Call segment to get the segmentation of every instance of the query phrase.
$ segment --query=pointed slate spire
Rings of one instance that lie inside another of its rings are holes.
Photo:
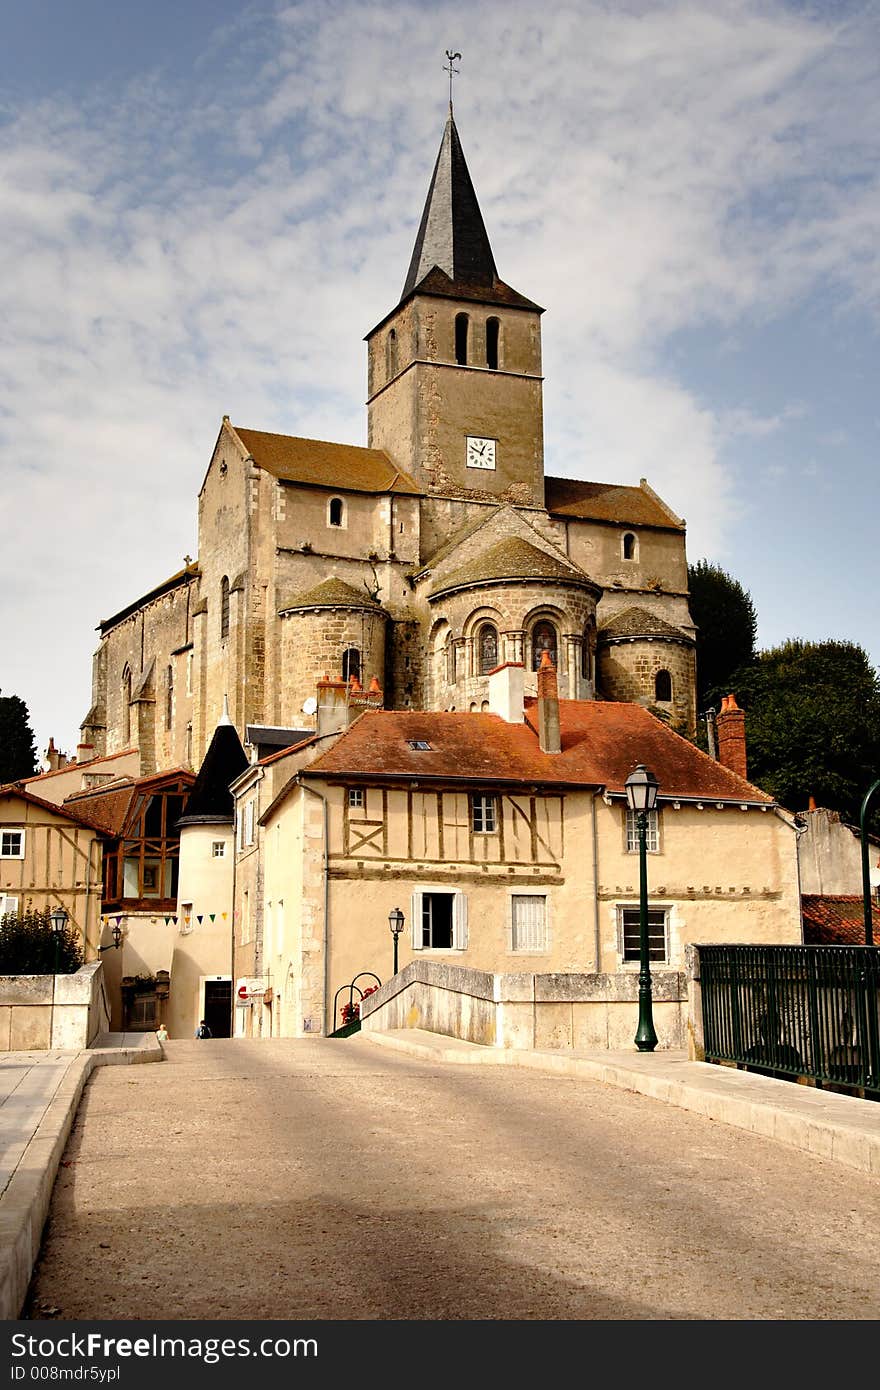
[[[466,163],[452,112],[450,108],[402,296],[406,297],[436,265],[454,282],[464,285],[491,287],[499,278],[477,199]]]
[[[227,703],[224,697],[224,709],[186,803],[183,815],[177,823],[179,827],[195,824],[218,824],[232,821],[234,817],[234,800],[228,786],[250,765],[237,732],[229,717]]]

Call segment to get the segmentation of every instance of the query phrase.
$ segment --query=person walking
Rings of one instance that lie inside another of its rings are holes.
[[[195,1034],[196,1039],[208,1039],[212,1038],[212,1032],[203,1018],[200,1022]]]
[[[162,1044],[167,1041],[169,1036],[167,1028],[164,1022],[162,1022],[156,1032],[157,1040]]]

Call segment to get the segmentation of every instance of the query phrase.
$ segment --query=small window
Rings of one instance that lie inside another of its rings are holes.
[[[591,628],[588,626],[585,630],[582,638],[581,657],[581,675],[583,680],[590,681],[592,668],[591,657]]]
[[[490,317],[486,323],[486,359],[487,367],[497,370],[499,365],[499,348],[500,322],[496,317]]]
[[[467,899],[461,892],[429,889],[414,892],[412,902],[412,942],[414,950],[464,950],[467,946]]]
[[[17,896],[7,895],[0,893],[0,918],[7,915],[17,915],[19,908],[19,900]]]
[[[229,634],[230,624],[230,593],[229,580],[227,576],[222,577],[220,589],[220,635],[221,639],[227,638]]]
[[[544,895],[516,894],[511,897],[511,950],[516,951],[534,952],[546,950],[546,899]]]
[[[471,798],[471,816],[472,830],[476,833],[486,834],[495,833],[497,829],[496,802],[494,795],[474,794]]]
[[[328,524],[333,527],[342,527],[344,515],[344,504],[341,498],[335,497],[330,500],[328,508]]]
[[[655,699],[659,702],[670,702],[672,699],[672,682],[670,672],[664,669],[657,672],[655,676]]]
[[[191,650],[187,655],[186,666],[186,694],[191,697],[192,693],[193,654],[193,653]]]
[[[364,790],[359,788],[351,788],[348,792],[348,804],[349,808],[363,808],[365,803],[364,800]]]
[[[640,909],[636,907],[622,907],[620,911],[620,952],[625,962],[640,962]],[[667,936],[668,910],[660,908],[649,908],[647,913],[648,945],[649,961],[654,962],[665,962],[668,957]]]
[[[0,833],[0,859],[22,859],[24,856],[25,830],[5,830]]]
[[[212,857],[216,859],[225,857],[226,849],[225,841],[214,841],[212,844]]]
[[[646,841],[646,848],[649,853],[659,853],[659,819],[657,810],[647,812]],[[628,853],[639,853],[639,839],[637,813],[627,809],[626,814],[626,848]]]
[[[635,560],[637,557],[637,540],[635,534],[627,532],[623,535],[622,542],[622,555],[625,560]]]
[[[360,681],[361,671],[360,652],[355,648],[349,648],[344,651],[342,661],[342,680],[347,682],[354,678]]]
[[[466,366],[468,359],[468,344],[469,318],[466,313],[459,313],[455,319],[455,359],[457,364]]]
[[[244,810],[243,844],[245,848],[254,845],[254,810],[255,802],[252,800],[245,805]]]
[[[480,628],[478,639],[478,674],[487,674],[498,666],[498,635],[494,625],[486,623]]]
[[[389,380],[396,375],[398,367],[398,347],[396,330],[392,327],[388,334],[386,345],[386,375]]]
[[[166,707],[165,714],[166,730],[172,729],[173,715],[173,696],[174,692],[173,683],[173,667],[170,663],[167,667],[166,678]]]
[[[416,739],[412,740],[408,740],[408,746],[415,751],[431,751],[431,745],[428,741]]]
[[[541,621],[534,626],[532,637],[532,664],[534,671],[539,669],[543,652],[547,651],[553,665],[557,668],[557,637],[555,627],[548,621]]]

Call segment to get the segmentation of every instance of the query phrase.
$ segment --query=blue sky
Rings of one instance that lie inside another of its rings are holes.
[[[154,0],[150,8],[93,0],[9,0],[0,62],[0,181],[6,217],[0,259],[0,425],[4,486],[0,597],[4,638],[0,688],[27,701],[41,751],[50,736],[71,752],[89,702],[95,624],[174,572],[196,548],[196,497],[223,412],[242,426],[365,443],[365,333],[399,297],[445,114],[444,49],[462,50],[456,117],[502,278],[543,305],[547,471],[634,484],[643,475],[688,522],[688,557],[718,561],[752,591],[763,646],[791,637],[854,639],[880,664],[876,558],[880,262],[880,13],[873,3],[798,5],[746,0],[603,4],[488,0],[478,5],[303,0],[300,4]]]

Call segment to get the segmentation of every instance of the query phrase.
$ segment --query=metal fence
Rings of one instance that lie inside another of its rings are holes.
[[[878,992],[880,988],[880,947],[838,946],[700,946],[699,957],[705,1055],[708,1061],[727,1061],[782,1075],[802,1076],[880,1096],[880,1027],[878,1023]]]

